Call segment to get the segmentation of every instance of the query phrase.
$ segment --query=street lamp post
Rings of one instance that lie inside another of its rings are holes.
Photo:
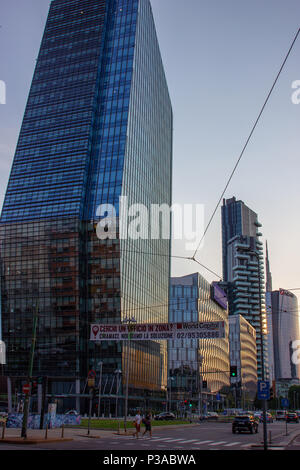
[[[169,401],[168,399],[169,403],[169,412],[172,412],[172,382],[175,380],[174,377],[169,377],[168,379],[170,383],[170,393],[168,395]]]
[[[102,382],[102,378],[103,362],[101,361],[97,364],[100,365],[100,374],[98,388],[99,391],[97,392],[99,393],[98,398],[98,419],[100,416],[100,406],[101,394]]]
[[[129,377],[129,360],[130,340],[130,331],[128,331],[127,350],[126,372],[126,386],[125,405],[125,409],[124,426],[125,434],[127,431],[127,426],[128,406],[128,397]],[[137,323],[137,321],[133,316],[131,319],[125,318],[122,323],[127,324],[128,326],[128,330],[130,329],[130,325],[133,323]]]
[[[117,373],[116,391],[116,397],[115,412],[115,416],[117,419],[118,415],[118,398],[120,383],[120,376],[122,372],[122,371],[118,369],[118,370],[115,371],[116,375]]]
[[[203,379],[202,374],[202,365],[203,357],[199,355],[198,356],[197,366],[198,378],[198,411],[199,419],[202,419],[203,406],[202,405],[202,383]]]

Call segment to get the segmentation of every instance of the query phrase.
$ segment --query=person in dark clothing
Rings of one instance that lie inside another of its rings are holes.
[[[143,424],[145,425],[145,430],[143,434],[143,437],[148,431],[150,435],[150,437],[152,437],[152,433],[151,418],[151,413],[152,412],[148,411],[145,416],[143,420]]]

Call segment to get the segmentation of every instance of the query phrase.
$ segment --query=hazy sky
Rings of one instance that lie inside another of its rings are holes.
[[[207,222],[283,60],[300,24],[300,2],[295,0],[151,0],[174,111],[174,149],[173,202],[204,204]],[[236,196],[258,213],[264,238],[268,240],[274,289],[300,287],[299,217],[300,147],[300,106],[292,103],[292,82],[300,79],[300,37],[282,74],[261,121],[227,192],[226,197]],[[4,194],[49,6],[49,0],[11,0],[1,2],[0,13],[0,79],[7,84],[7,105],[0,105],[0,167],[1,203]],[[198,253],[198,259],[221,275],[221,234],[220,209],[216,216],[208,232],[203,249]],[[191,262],[172,260],[172,275],[180,275],[197,271],[199,266]],[[173,254],[185,254],[183,246],[175,244]],[[210,281],[215,278],[200,268],[200,272]]]

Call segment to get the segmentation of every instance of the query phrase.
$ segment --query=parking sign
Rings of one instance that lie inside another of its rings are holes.
[[[258,381],[258,399],[261,400],[269,400],[270,398],[270,382],[266,381]]]
[[[281,401],[281,406],[284,408],[289,408],[289,400],[287,398],[283,398]]]

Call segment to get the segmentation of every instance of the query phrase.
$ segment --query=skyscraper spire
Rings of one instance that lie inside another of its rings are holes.
[[[268,252],[268,245],[266,240],[266,292],[272,292],[272,277],[270,269],[269,257]]]

